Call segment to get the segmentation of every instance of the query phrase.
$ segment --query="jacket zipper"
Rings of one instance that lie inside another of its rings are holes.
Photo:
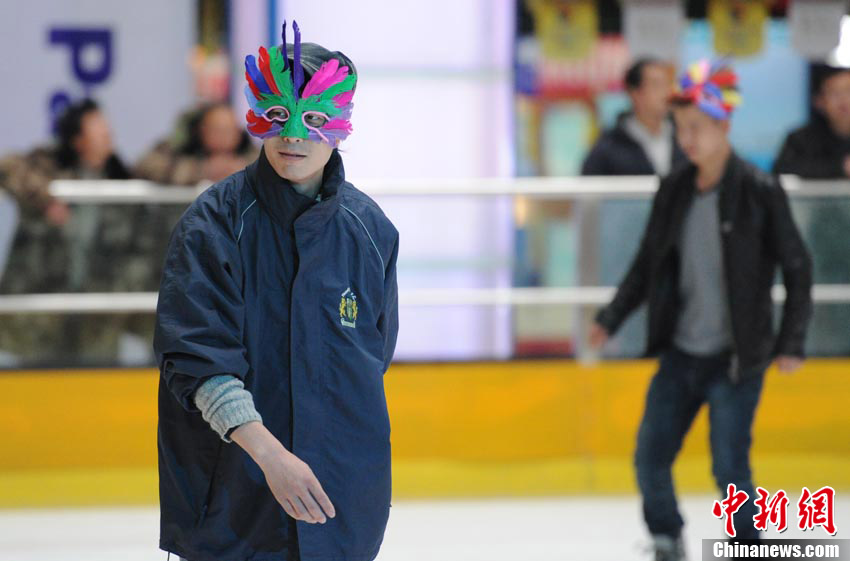
[[[740,382],[741,376],[733,313],[731,302],[731,285],[729,277],[729,270],[726,245],[727,236],[732,232],[732,226],[730,221],[723,221],[721,218],[721,242],[723,246],[724,274],[726,285],[726,304],[729,315],[729,322],[732,338],[732,353],[730,361],[729,376],[732,383],[736,385]]]
[[[205,520],[214,490],[215,480],[219,465],[221,453],[222,453],[222,443],[219,441],[215,460],[213,464],[213,468],[211,474],[210,479],[202,508],[199,516],[196,522],[196,528],[201,527]]]
[[[733,342],[733,353],[731,359],[730,371],[729,375],[732,382],[736,385],[740,382],[740,375],[739,360]]]
[[[197,520],[196,526],[199,527],[203,524],[206,518],[206,514],[209,506],[208,501],[203,505],[198,521]]]

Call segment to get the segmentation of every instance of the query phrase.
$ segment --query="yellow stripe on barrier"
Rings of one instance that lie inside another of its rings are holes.
[[[396,497],[515,495],[544,495],[568,493],[634,493],[631,455],[648,382],[656,365],[651,361],[606,362],[587,368],[572,361],[519,361],[496,363],[395,364],[385,378],[393,428],[394,492]],[[0,426],[5,430],[0,455],[0,507],[156,503],[156,412],[157,372],[147,369],[73,371],[29,371],[0,373]],[[789,377],[770,371],[756,423],[753,463],[757,482],[772,491],[783,487],[793,495],[804,485],[814,489],[827,484],[842,490],[850,488],[850,385],[846,380],[850,360],[809,360],[801,372]],[[675,469],[679,490],[704,492],[712,489],[707,441],[707,421],[703,410],[689,436]]]

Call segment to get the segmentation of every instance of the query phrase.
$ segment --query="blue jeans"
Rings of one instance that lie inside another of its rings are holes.
[[[737,538],[758,538],[752,518],[757,512],[754,502],[756,495],[752,481],[749,454],[752,441],[751,430],[763,383],[764,371],[735,385],[728,376],[730,361],[729,354],[699,358],[674,349],[662,355],[659,369],[652,380],[647,395],[644,415],[638,433],[635,460],[638,484],[642,495],[644,517],[651,534],[678,537],[684,524],[677,504],[672,475],[672,465],[695,416],[704,403],[708,403],[713,477],[724,498],[728,483],[734,483],[738,490],[746,491],[750,498],[734,516]]]

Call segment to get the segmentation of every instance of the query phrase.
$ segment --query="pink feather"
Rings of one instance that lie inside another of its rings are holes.
[[[336,118],[332,119],[321,128],[326,129],[332,129],[345,130],[350,132],[352,128],[351,122],[348,120]]]
[[[349,103],[352,100],[354,93],[353,89],[349,91],[345,92],[339,94],[333,98],[334,103],[337,108],[342,107]]]
[[[319,94],[328,88],[340,82],[346,78],[349,70],[347,66],[339,67],[339,62],[335,59],[330,59],[321,66],[304,88],[301,98],[306,98],[312,95]]]

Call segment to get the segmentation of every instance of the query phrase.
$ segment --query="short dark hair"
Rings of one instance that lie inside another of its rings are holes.
[[[82,119],[89,113],[101,110],[94,100],[86,98],[81,100],[71,103],[57,119],[55,127],[57,143],[57,159],[60,167],[66,168],[75,166],[78,162],[79,157],[73,145],[73,141],[82,132]]]
[[[82,122],[85,116],[92,112],[100,111],[100,107],[97,102],[89,98],[84,99],[71,103],[59,117],[56,122],[55,129],[57,144],[55,152],[56,163],[60,169],[67,169],[77,167],[81,158],[73,144],[74,140],[82,131]],[[113,153],[107,160],[103,169],[106,178],[113,179],[127,179],[131,177],[130,172],[118,156]]]
[[[632,90],[639,89],[643,82],[643,72],[646,66],[657,64],[663,64],[662,60],[652,57],[644,57],[635,61],[627,70],[624,77],[624,83],[627,90]]]
[[[835,67],[824,64],[817,64],[812,66],[810,73],[812,82],[812,91],[815,96],[822,94],[826,82],[830,79],[838,75],[845,73],[850,73],[850,68],[842,67]]]

